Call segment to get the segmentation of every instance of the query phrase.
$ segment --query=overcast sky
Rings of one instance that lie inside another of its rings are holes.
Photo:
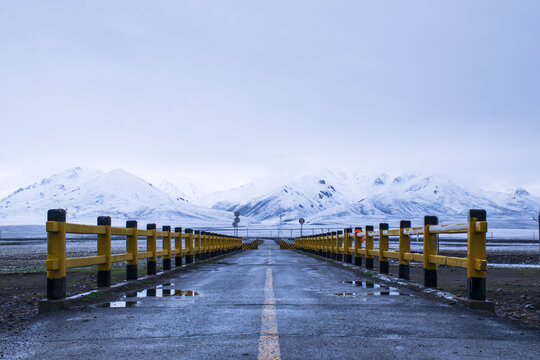
[[[208,190],[222,189],[265,176],[312,173],[327,168],[371,173],[413,171],[444,174],[489,189],[506,189],[520,184],[540,196],[540,1],[312,1],[180,1],[48,1],[0,0],[0,189],[23,185],[74,165],[105,170],[123,168],[149,180],[189,178]]]

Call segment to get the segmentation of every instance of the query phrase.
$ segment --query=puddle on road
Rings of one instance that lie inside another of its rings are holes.
[[[364,288],[386,288],[386,286],[378,283],[375,283],[371,281],[343,281],[343,283],[348,284],[352,284],[352,285]]]
[[[334,293],[334,295],[339,296],[410,296],[410,294],[402,293],[396,288],[390,287],[388,289],[384,289],[384,290],[367,293],[343,292],[345,293]],[[380,284],[373,284],[375,285],[379,285],[380,286],[375,286],[372,288],[381,288]],[[363,288],[367,288],[365,287],[363,286]],[[369,288],[371,287],[366,287]]]
[[[155,288],[150,288],[139,291],[129,292],[125,294],[125,300],[108,302],[96,306],[106,308],[123,308],[137,306],[141,302],[134,300],[128,300],[131,299],[138,298],[155,297],[159,298],[168,297],[175,297],[177,298],[199,296],[199,292],[191,290],[167,289],[162,287],[167,286],[174,286],[174,283],[166,283],[155,286]]]
[[[368,293],[356,293],[352,292],[340,293],[336,293],[333,295],[342,296],[396,296],[401,295],[410,296],[410,294],[401,293],[397,288],[393,287],[388,287],[387,285],[378,283],[371,281],[343,281],[342,283],[348,284],[365,289],[377,289],[376,291]]]
[[[123,308],[136,306],[140,303],[136,301],[111,301],[113,302],[103,303],[105,304],[100,304],[99,307],[108,308]]]
[[[191,290],[166,289],[161,288],[154,288],[150,289],[146,289],[141,291],[135,292],[126,293],[126,298],[136,298],[157,297],[159,298],[164,297],[171,297],[173,296],[178,298],[182,297],[197,296],[200,294],[198,292]]]

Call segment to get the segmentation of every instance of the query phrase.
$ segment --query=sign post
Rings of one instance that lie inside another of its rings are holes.
[[[235,211],[234,214],[235,217],[233,222],[232,224],[234,231],[234,236],[238,236],[238,225],[240,221],[239,217],[240,215],[239,211]]]
[[[303,224],[305,223],[305,219],[304,218],[300,218],[299,221],[299,222],[301,226],[300,238],[301,236],[302,238],[303,230]]]

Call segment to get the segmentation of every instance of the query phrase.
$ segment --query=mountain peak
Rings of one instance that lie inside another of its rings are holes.
[[[383,185],[385,184],[384,179],[380,178],[382,177],[378,177],[374,180],[373,185],[378,186]]]
[[[513,192],[513,196],[516,197],[521,197],[528,196],[531,194],[528,191],[522,188],[518,188]]]

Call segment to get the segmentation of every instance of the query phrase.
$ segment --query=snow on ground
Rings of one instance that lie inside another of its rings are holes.
[[[523,268],[540,269],[540,264],[504,264],[492,263],[488,263],[488,268],[510,268],[508,269],[516,268],[520,269]]]

